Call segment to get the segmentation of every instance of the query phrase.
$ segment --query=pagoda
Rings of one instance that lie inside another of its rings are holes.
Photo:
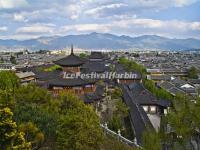
[[[62,77],[59,77],[53,80],[49,81],[49,89],[51,90],[56,94],[60,92],[67,91],[73,92],[78,95],[82,95],[87,93],[91,93],[95,91],[95,83],[92,81],[90,81],[83,79],[80,77],[79,76],[81,72],[80,69],[83,64],[84,64],[84,60],[74,54],[73,48],[73,44],[71,47],[71,54],[68,56],[54,62],[57,65],[61,66],[63,71],[63,73]]]

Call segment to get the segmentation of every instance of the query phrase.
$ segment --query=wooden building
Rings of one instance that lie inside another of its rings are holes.
[[[83,64],[84,64],[84,60],[74,54],[73,49],[73,45],[71,48],[71,54],[68,56],[59,60],[55,61],[54,63],[62,67],[63,72],[62,77],[59,77],[53,80],[50,80],[48,84],[49,84],[49,88],[54,94],[58,94],[59,92],[68,91],[72,92],[78,95],[82,95],[88,93],[94,92],[96,88],[95,86],[95,82],[86,80],[83,79],[79,76],[81,72],[80,69]]]

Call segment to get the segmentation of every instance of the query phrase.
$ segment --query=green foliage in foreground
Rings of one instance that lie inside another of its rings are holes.
[[[56,132],[57,136],[57,141],[58,149],[63,150],[67,149],[80,150],[84,149],[91,150],[96,149],[96,150],[100,149],[100,147],[102,143],[103,136],[102,131],[99,125],[100,123],[98,117],[90,106],[85,105],[80,99],[70,94],[64,94],[60,96],[61,104],[61,112],[62,114],[60,118],[59,118],[57,130]]]
[[[185,150],[193,150],[197,149],[195,148],[199,143],[200,139],[199,135],[200,127],[200,98],[196,98],[196,99],[189,97],[185,95],[177,94],[179,95],[176,95],[172,102],[173,102],[173,107],[172,107],[167,115],[162,117],[163,126],[165,126],[165,128],[161,128],[161,129],[158,133],[154,132],[150,132],[148,131],[144,133],[143,138],[144,148],[148,149],[149,150],[159,150],[160,144],[160,143],[168,145],[170,149],[174,150],[178,149]],[[168,125],[168,129],[167,131],[165,130],[167,125]],[[153,145],[151,144],[154,143]]]
[[[199,134],[200,126],[200,99],[198,98],[195,99],[187,96],[185,95],[181,95],[181,94],[176,96],[174,101],[173,102],[173,108],[171,108],[170,112],[167,116],[166,119],[172,128],[172,130],[177,136],[169,141],[172,145],[172,146],[176,148],[177,144],[182,148],[180,149],[188,149],[188,144],[191,149],[194,149],[195,142],[198,143],[199,143],[199,136],[195,136],[198,134]],[[176,142],[176,143],[174,142],[175,140]]]
[[[49,113],[39,106],[32,104],[27,104],[23,105],[17,105],[14,110],[14,118],[19,125],[20,123],[20,125],[25,123],[30,122],[36,125],[36,127],[40,129],[44,134],[46,138],[53,136],[55,136],[55,131],[57,123],[56,118],[56,117],[53,113]]]
[[[104,138],[103,143],[101,147],[102,150],[142,150],[138,148],[133,148],[119,141],[115,138],[108,135]]]
[[[53,97],[46,89],[40,88],[33,84],[30,84],[26,86],[20,86],[18,78],[11,72],[0,72],[0,77],[0,97],[0,149],[22,149],[26,150],[33,149],[56,149],[63,150],[67,149],[80,150],[78,149],[94,150],[120,149],[126,150],[133,149],[114,139],[103,139],[105,138],[99,125],[99,119],[92,107],[84,104],[82,100],[75,96],[69,93],[64,93],[57,97]],[[121,101],[117,105],[116,114],[120,117],[124,116],[127,110]],[[11,106],[9,110],[8,106]],[[120,94],[119,90],[117,93]]]
[[[25,141],[24,134],[25,136],[24,132],[22,132],[18,131],[18,128],[16,122],[13,121],[13,114],[10,109],[11,108],[6,107],[4,108],[0,108],[0,149],[5,150],[14,149],[18,150],[19,149],[30,150],[31,148],[31,143],[28,143]]]
[[[10,71],[0,71],[0,90],[3,90],[7,92],[14,92],[14,91],[18,86],[19,88],[19,79],[15,74],[14,72]]]
[[[111,99],[114,103],[112,113],[113,113],[112,118],[108,121],[108,125],[109,129],[114,130],[112,131],[118,132],[118,130],[122,131],[122,135],[125,136],[127,136],[127,134],[125,134],[124,121],[125,117],[129,116],[128,115],[128,111],[129,109],[123,101],[122,98],[122,94],[123,94],[121,89],[119,88],[115,88],[113,92],[112,90],[111,97]]]
[[[5,123],[1,114],[0,119],[0,125],[2,125],[0,128],[0,144],[4,147],[13,147],[26,145],[26,139],[31,146],[32,144],[32,148],[37,149],[41,148],[50,149],[54,148],[63,150],[68,149],[78,150],[81,149],[100,149],[102,145],[103,139],[103,134],[100,125],[99,119],[92,107],[84,104],[82,100],[75,96],[69,93],[64,93],[57,97],[53,97],[46,89],[40,88],[32,84],[25,86],[20,86],[18,83],[18,78],[11,72],[2,72],[0,75],[0,80],[2,81],[0,87],[0,106],[4,108],[6,105],[12,106],[10,111],[14,112],[14,117],[15,121],[12,120],[13,113],[9,112],[10,116],[5,120],[9,122],[6,124],[1,124],[1,122]],[[21,143],[19,140],[15,141],[19,134],[21,138]],[[10,139],[4,137],[4,135],[8,135],[9,133]],[[8,134],[3,133],[8,131]],[[1,150],[6,148],[0,148]],[[4,96],[7,94],[8,96]]]
[[[16,89],[19,87],[20,81],[19,83],[19,78],[16,76],[14,72],[10,71],[0,71],[0,106],[9,106],[9,107],[13,105],[13,101]]]
[[[154,131],[151,130],[153,129],[148,129],[145,131],[144,132],[142,136],[143,142],[143,148],[147,150],[161,150],[162,148],[161,142],[161,138],[160,138],[159,134]]]

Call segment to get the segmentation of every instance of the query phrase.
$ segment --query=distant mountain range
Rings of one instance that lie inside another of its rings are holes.
[[[155,35],[145,35],[136,37],[124,36],[117,36],[112,34],[104,33],[106,34],[99,33],[93,32],[95,33],[87,34],[76,35],[58,36],[46,37],[42,37],[35,39],[25,40],[21,41],[17,40],[0,40],[0,51],[5,50],[17,50],[21,49],[38,50],[43,49],[47,50],[62,49],[68,47],[72,43],[77,47],[85,49],[133,49],[133,48],[145,50],[143,49],[152,49],[175,50],[181,50],[200,49],[200,40],[191,38],[187,39],[172,39]]]

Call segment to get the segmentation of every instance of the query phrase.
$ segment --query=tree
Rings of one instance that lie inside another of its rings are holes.
[[[14,72],[10,71],[1,71],[0,74],[0,90],[5,90],[10,92],[11,90],[12,94],[15,90],[15,89],[19,87],[19,79],[15,74]]]
[[[16,90],[15,94],[15,98],[18,103],[30,103],[28,104],[32,103],[37,104],[44,105],[48,104],[51,99],[52,99],[50,94],[47,90],[47,89],[42,88],[38,87],[34,84],[29,84],[25,86],[22,86]]]
[[[3,106],[12,105],[15,94],[16,89],[18,88],[20,84],[19,79],[15,74],[14,72],[8,71],[0,71],[0,105],[5,105]]]
[[[53,146],[54,147],[56,146],[55,145],[57,121],[60,116],[60,114],[58,114],[59,106],[60,106],[57,100],[52,97],[52,96],[46,89],[38,87],[34,84],[29,84],[25,86],[21,86],[16,90],[15,95],[15,104],[13,108],[14,116],[15,121],[20,125],[20,130],[21,130],[25,132],[26,139],[28,139],[31,143],[32,141],[32,147],[37,148],[44,145],[48,148]]]
[[[18,124],[23,124],[29,122],[29,121],[36,125],[45,135],[46,138],[55,136],[56,125],[57,123],[57,119],[59,115],[57,110],[59,110],[59,106],[58,102],[54,99],[52,97],[48,91],[46,89],[38,87],[33,84],[29,84],[25,86],[22,86],[16,90],[15,99],[16,105],[15,103],[14,112],[14,117]]]
[[[16,57],[15,56],[11,56],[10,58],[10,62],[13,64],[17,64],[16,61]]]
[[[84,53],[80,53],[79,57],[82,58],[87,58],[87,55]]]
[[[118,132],[119,129],[124,131],[124,126],[123,128],[124,122],[123,124],[124,118],[128,116],[128,108],[124,102],[122,100],[122,94],[123,94],[121,89],[119,88],[115,88],[115,89],[111,94],[111,98],[112,102],[111,102],[113,106],[111,108],[112,114],[111,118],[108,122],[108,127],[112,130],[116,132]]]
[[[119,63],[123,65],[128,71],[138,71],[140,74],[141,72],[141,74],[143,78],[146,78],[146,69],[143,65],[139,64],[134,61],[131,61],[124,57],[122,57],[119,59]]]
[[[110,136],[106,136],[102,145],[102,150],[142,150],[139,148],[134,148],[120,141],[114,137]]]
[[[52,72],[56,70],[62,70],[62,67],[57,65],[53,65],[55,66],[52,66],[48,68],[44,68],[44,71],[47,72]]]
[[[173,97],[169,92],[164,89],[157,87],[153,81],[151,80],[144,79],[143,82],[144,87],[147,89],[153,94],[159,98],[161,98],[169,100],[173,99]]]
[[[195,103],[191,101],[192,99],[186,95],[180,94],[178,94],[173,101],[173,106],[167,116],[167,120],[169,125],[170,125],[175,136],[171,137],[172,136],[168,136],[168,140],[167,143],[171,143],[172,147],[174,148],[178,147],[182,149],[188,149],[188,144],[190,148],[191,149],[195,149],[195,146],[199,144],[199,137],[195,135],[198,135],[199,133],[198,132],[200,128],[199,115],[200,111],[199,110],[199,102],[195,102]],[[195,144],[193,143],[196,142]]]
[[[37,128],[35,124],[29,121],[30,122],[22,123],[19,127],[19,131],[25,133],[25,140],[31,142],[32,148],[35,149],[40,147],[44,141],[44,134]]]
[[[143,144],[143,148],[147,150],[161,150],[162,148],[161,141],[161,137],[160,139],[159,133],[157,133],[154,131],[148,128],[144,131],[144,132],[142,136]]]
[[[188,73],[188,77],[194,79],[198,79],[198,74],[197,69],[193,66],[189,69]]]
[[[118,99],[122,97],[122,93],[123,94],[121,89],[119,88],[115,88],[113,92],[111,93],[111,97],[114,99]]]
[[[0,63],[3,63],[4,61],[4,60],[1,56],[0,58]]]
[[[62,150],[69,149],[77,150],[88,149],[86,150],[100,149],[100,147],[102,143],[102,135],[103,137],[102,131],[100,127],[100,123],[98,117],[94,111],[91,107],[92,106],[86,106],[80,99],[75,96],[71,94],[62,94],[59,99],[60,99],[61,103],[61,112],[62,114],[59,120],[57,130],[57,143],[58,149]]]
[[[121,99],[117,101],[116,104],[116,110],[115,111],[116,115],[123,119],[123,118],[128,116],[128,110],[129,110],[125,103],[121,100]]]
[[[43,108],[42,107],[35,104],[18,104],[15,106],[14,113],[14,118],[18,124],[23,124],[28,122],[32,122],[38,129],[44,133],[46,138],[51,137],[55,137],[56,128],[57,124],[57,120],[58,116],[56,112],[51,112],[47,111]],[[29,101],[26,102],[29,103]]]
[[[0,146],[2,150],[6,149],[19,149],[30,150],[31,148],[31,144],[26,142],[24,138],[24,133],[17,130],[17,126],[16,122],[14,122],[12,118],[13,116],[13,112],[12,114],[11,110],[8,107],[0,109]]]
[[[123,128],[122,122],[120,117],[116,115],[114,115],[110,121],[108,123],[108,128],[116,132],[118,132],[118,130],[122,130]]]

